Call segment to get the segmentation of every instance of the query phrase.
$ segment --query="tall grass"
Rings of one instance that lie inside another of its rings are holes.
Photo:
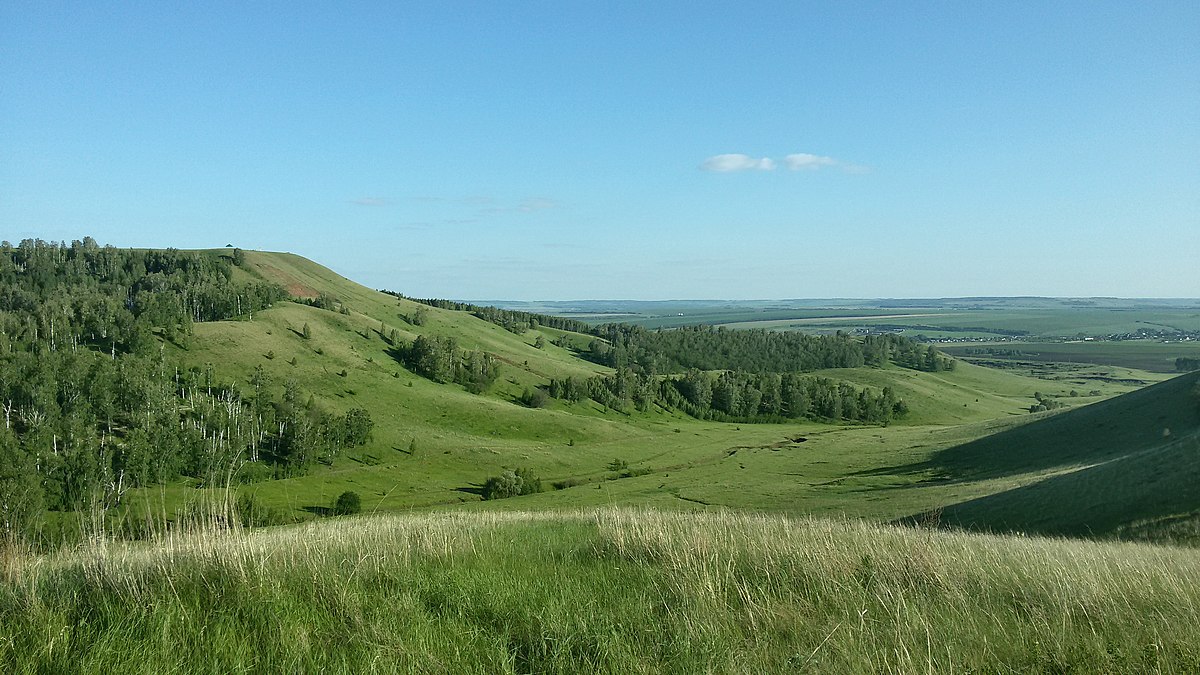
[[[116,543],[97,538],[69,550],[41,556],[9,549],[0,584],[0,670],[7,672],[595,672],[1200,672],[1200,551],[1144,545],[998,537],[885,527],[854,521],[799,519],[725,513],[681,514],[612,509],[571,514],[463,513],[361,517],[257,531],[211,529],[195,533],[169,531],[146,543]]]

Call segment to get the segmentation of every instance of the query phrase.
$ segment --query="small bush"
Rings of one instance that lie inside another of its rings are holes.
[[[486,500],[498,499],[537,493],[542,491],[541,479],[535,475],[528,468],[519,468],[515,470],[504,471],[501,475],[488,478],[484,485],[482,497]]]
[[[331,509],[333,515],[352,515],[361,512],[361,499],[357,492],[351,491],[345,491],[335,501]]]
[[[575,478],[569,478],[565,479],[552,482],[552,487],[556,490],[560,490],[565,489],[583,484],[582,480]]]
[[[524,392],[518,399],[521,404],[529,408],[542,408],[546,405],[548,397],[547,393],[543,390],[539,388],[526,388]]]

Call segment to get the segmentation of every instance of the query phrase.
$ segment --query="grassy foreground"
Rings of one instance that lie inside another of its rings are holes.
[[[0,670],[7,672],[483,672],[1200,672],[1200,551],[1148,545],[1017,538],[887,527],[849,520],[797,519],[775,516],[609,509],[571,514],[462,512],[349,518],[260,531],[229,530],[168,536],[149,544],[102,542],[42,557],[8,551],[0,560]]]

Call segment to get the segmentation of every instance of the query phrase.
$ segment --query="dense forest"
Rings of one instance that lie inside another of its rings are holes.
[[[31,240],[0,244],[0,401],[4,422],[0,434],[0,534],[25,533],[37,525],[44,510],[71,510],[119,504],[127,489],[188,477],[198,485],[296,474],[320,460],[329,461],[342,448],[364,443],[372,430],[368,412],[357,408],[341,416],[323,413],[290,382],[282,383],[282,396],[261,367],[242,385],[215,382],[212,366],[183,369],[166,358],[161,339],[187,347],[194,322],[246,318],[286,297],[280,286],[252,281],[234,282],[234,267],[244,259],[236,248],[223,255],[172,250],[146,251],[101,247],[89,238],[68,245]]]

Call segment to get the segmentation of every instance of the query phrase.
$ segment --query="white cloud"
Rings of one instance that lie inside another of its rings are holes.
[[[807,153],[795,153],[785,156],[784,161],[785,165],[791,170],[795,171],[800,170],[815,170],[825,166],[838,166],[842,163],[831,157],[823,156]]]
[[[708,158],[701,163],[700,168],[705,171],[720,172],[731,172],[752,170],[769,171],[776,167],[774,160],[765,157],[757,159],[747,155],[738,153],[716,155]]]
[[[770,171],[776,168],[776,161],[770,157],[756,158],[740,153],[716,155],[708,158],[699,166],[702,170],[714,172],[761,171]],[[866,167],[830,157],[807,153],[792,153],[783,157],[781,165],[792,171],[814,171],[826,167],[836,168],[847,173],[865,173],[870,170]]]

